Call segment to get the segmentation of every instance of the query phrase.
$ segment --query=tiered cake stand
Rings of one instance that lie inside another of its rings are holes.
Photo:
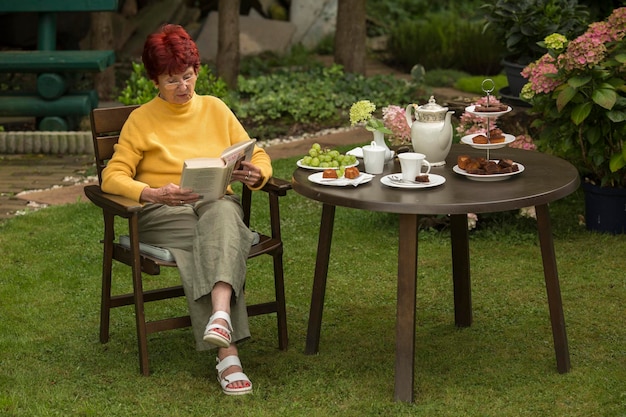
[[[515,141],[515,136],[510,134],[504,134],[505,139],[503,142],[482,144],[474,143],[472,139],[480,134],[475,134],[467,135],[461,138],[461,142],[472,146],[473,148],[486,150],[486,159],[490,160],[490,150],[502,148]],[[485,135],[490,140],[491,122],[492,120],[513,110],[509,105],[506,110],[495,112],[481,112],[475,110],[476,106],[472,105],[465,108],[465,111],[476,116],[485,118],[487,122],[487,131]],[[485,93],[487,98],[487,104],[489,104],[491,93],[495,87],[495,83],[490,79],[485,79],[482,84],[482,89]]]
[[[486,150],[486,160],[491,160],[490,151],[496,149],[503,148],[516,140],[514,135],[504,133],[505,140],[498,143],[490,143],[482,144],[474,143],[473,138],[481,134],[466,135],[461,138],[461,142],[477,149]],[[521,173],[524,169],[523,165],[516,163],[518,167],[517,171],[511,173],[483,174],[471,174],[461,169],[457,165],[452,169],[458,173],[476,181],[498,181],[507,179],[514,175]],[[476,111],[476,106],[472,105],[465,108],[465,111],[476,116],[485,118],[487,122],[487,129],[486,135],[489,143],[492,120],[513,110],[509,105],[506,110],[494,112],[486,112]],[[487,104],[490,102],[491,94],[495,87],[495,83],[490,79],[485,79],[482,84],[482,89],[485,93],[487,98]]]

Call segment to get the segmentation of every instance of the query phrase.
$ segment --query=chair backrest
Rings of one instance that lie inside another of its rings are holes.
[[[97,172],[100,183],[101,181],[101,174],[107,163],[114,153],[114,146],[118,141],[120,132],[130,113],[140,105],[130,105],[128,106],[123,106],[99,108],[93,109],[90,115],[92,135],[96,162]]]

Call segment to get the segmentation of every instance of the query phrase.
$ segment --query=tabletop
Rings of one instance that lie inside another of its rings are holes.
[[[501,181],[475,181],[453,171],[458,155],[467,155],[473,157],[486,156],[485,150],[479,150],[464,144],[454,144],[444,166],[432,168],[431,173],[443,176],[446,180],[444,184],[432,188],[416,189],[407,189],[393,188],[382,184],[379,179],[388,174],[401,172],[397,159],[387,164],[383,173],[375,176],[371,182],[354,187],[350,185],[339,187],[311,183],[308,178],[314,171],[301,168],[295,170],[292,180],[293,189],[298,193],[312,199],[333,205],[385,212],[415,214],[452,214],[496,212],[549,203],[569,195],[577,189],[580,183],[579,175],[575,167],[565,160],[544,153],[506,147],[490,151],[490,159],[506,158],[523,165],[524,171]],[[359,168],[364,171],[362,160]]]

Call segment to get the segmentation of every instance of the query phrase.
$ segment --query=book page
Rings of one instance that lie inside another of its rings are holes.
[[[238,169],[240,161],[247,160],[249,161],[252,155],[256,139],[250,139],[252,140],[237,143],[227,148],[222,152],[221,156],[226,166],[233,166],[233,169]]]

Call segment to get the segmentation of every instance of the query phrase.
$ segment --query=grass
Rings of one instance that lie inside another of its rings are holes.
[[[3,256],[0,271],[0,416],[187,416],[214,415],[253,416],[586,416],[626,416],[626,331],[624,321],[626,237],[589,233],[577,223],[583,209],[580,192],[550,205],[572,365],[570,374],[557,374],[535,223],[512,212],[479,216],[478,228],[471,232],[474,325],[460,330],[454,326],[448,229],[420,231],[419,252],[415,404],[393,403],[395,301],[396,297],[397,216],[342,208],[337,209],[319,355],[303,355],[321,206],[292,192],[283,200],[282,221],[285,243],[285,266],[290,345],[288,352],[278,352],[274,316],[250,318],[253,338],[240,347],[243,366],[255,385],[255,394],[241,398],[223,396],[215,379],[214,354],[194,351],[191,330],[185,329],[150,336],[151,377],[139,376],[132,308],[112,312],[112,334],[108,345],[98,341],[101,214],[88,202],[44,209],[0,223],[0,244]],[[271,291],[271,263],[257,258],[249,262],[248,297],[251,301]],[[185,311],[184,303],[150,306],[146,313],[151,316]],[[297,158],[275,161],[276,176],[289,179]],[[127,268],[116,268],[116,285],[128,288]],[[179,279],[173,270],[158,278],[148,277],[146,281]],[[266,227],[267,217],[254,218],[255,226]]]

